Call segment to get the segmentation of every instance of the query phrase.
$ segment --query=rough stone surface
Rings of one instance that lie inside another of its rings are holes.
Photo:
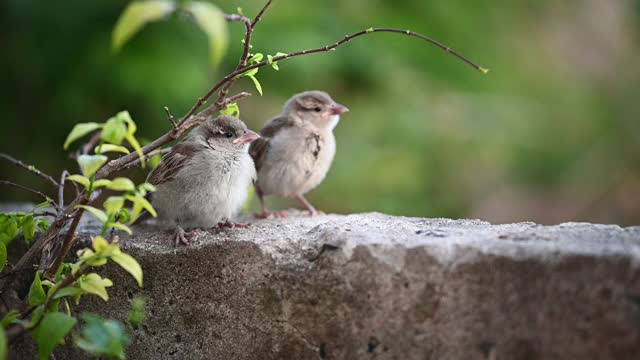
[[[83,300],[83,308],[113,318],[125,320],[133,297],[142,294],[148,302],[148,319],[134,334],[127,356],[131,359],[541,359],[640,359],[640,227],[570,223],[550,227],[527,223],[492,225],[483,221],[409,218],[372,213],[257,221],[248,229],[232,229],[195,235],[193,246],[174,248],[168,233],[158,232],[148,226],[136,229],[134,237],[121,237],[124,249],[138,259],[144,269],[145,287],[140,290],[125,272],[111,265],[102,273],[116,283],[110,290],[111,300],[106,303],[96,297]],[[68,347],[57,350],[58,359],[83,359],[87,356]]]

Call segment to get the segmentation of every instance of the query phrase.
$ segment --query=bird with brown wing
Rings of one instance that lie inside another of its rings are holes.
[[[325,91],[308,91],[293,96],[285,104],[283,113],[268,122],[260,132],[261,138],[251,144],[249,152],[255,162],[257,173],[257,179],[254,184],[263,210],[256,217],[287,216],[286,212],[269,212],[265,205],[264,196],[271,195],[295,198],[307,209],[312,217],[320,213],[303,196],[322,182],[331,166],[336,150],[336,145],[333,129],[337,126],[341,114],[347,112],[348,108],[334,101]]]
[[[160,163],[149,175],[147,181],[156,186],[156,191],[152,197],[152,203],[158,214],[158,220],[163,227],[175,229],[175,244],[188,244],[186,237],[193,233],[184,231],[202,228],[209,228],[222,224],[231,225],[230,220],[242,207],[248,195],[248,189],[256,175],[254,163],[248,152],[249,144],[259,138],[258,134],[248,129],[240,119],[230,116],[220,116],[215,119],[206,121],[194,129],[167,154],[163,158]]]

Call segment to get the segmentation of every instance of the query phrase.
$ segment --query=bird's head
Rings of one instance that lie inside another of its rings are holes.
[[[194,136],[196,141],[214,150],[236,152],[247,152],[249,144],[260,137],[258,134],[248,129],[244,122],[238,118],[228,115],[221,115],[214,119],[205,121],[204,123],[192,132],[190,136]]]
[[[347,107],[336,102],[325,92],[321,91],[308,91],[295,95],[289,99],[285,105],[284,111],[284,115],[296,118],[303,122],[308,122],[321,129],[333,130],[338,123],[341,114],[350,111]]]

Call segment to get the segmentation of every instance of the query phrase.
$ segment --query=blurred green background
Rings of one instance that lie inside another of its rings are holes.
[[[500,1],[348,0],[310,1],[276,0],[254,34],[254,50],[265,53],[286,52],[332,43],[349,33],[372,26],[409,28],[438,39],[493,71],[486,77],[438,49],[416,39],[388,34],[373,34],[356,40],[332,52],[302,57],[280,63],[280,72],[265,68],[258,74],[265,94],[241,101],[242,118],[255,130],[279,112],[285,100],[294,93],[311,89],[325,90],[351,109],[336,129],[338,152],[332,169],[323,184],[308,196],[320,210],[343,213],[376,211],[409,216],[482,218],[493,222],[532,221],[544,223],[583,221],[628,224],[640,224],[640,2],[636,0],[590,0],[576,1],[526,0]],[[110,33],[126,0],[63,1],[5,0],[0,3],[0,107],[2,118],[0,149],[52,173],[75,168],[61,147],[66,135],[76,122],[102,121],[126,108],[140,125],[139,136],[151,140],[170,129],[162,107],[167,106],[177,115],[184,114],[215,80],[234,66],[241,51],[242,24],[230,23],[231,47],[222,65],[215,69],[209,65],[206,36],[187,19],[177,17],[148,26],[115,54],[110,47]],[[48,189],[39,179],[0,162],[0,177]],[[219,1],[214,2],[229,13],[241,6],[247,15],[254,16],[263,1]],[[0,201],[33,200],[29,195],[1,188]],[[234,90],[253,90],[249,79],[242,79]],[[272,206],[289,206],[295,203],[269,201]],[[134,175],[141,180],[145,174],[138,170]]]

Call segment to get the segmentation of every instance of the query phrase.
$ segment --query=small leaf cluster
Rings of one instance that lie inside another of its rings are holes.
[[[49,228],[50,224],[49,220],[35,213],[15,212],[17,213],[0,213],[0,244],[7,246],[19,235],[21,230],[24,238],[28,242],[33,239],[37,230],[45,231]]]
[[[7,259],[7,248],[12,241],[22,232],[25,241],[30,242],[35,236],[38,229],[43,232],[49,228],[50,224],[47,219],[37,214],[32,213],[15,212],[17,213],[0,213],[0,272],[4,269]],[[36,208],[48,205],[48,201],[36,207]]]
[[[122,145],[125,139],[138,154],[144,168],[144,156],[140,145],[134,135],[138,128],[127,111],[122,111],[106,121],[105,123],[97,123],[93,122],[77,124],[67,137],[63,146],[65,150],[75,141],[97,130],[101,129],[100,144],[94,149],[95,155],[79,155],[78,162],[85,177],[92,177],[108,159],[104,154],[111,152],[115,152],[128,154],[129,150]]]
[[[247,77],[251,79],[260,95],[262,96],[263,94],[262,86],[255,76],[260,69],[256,67],[245,72],[240,75],[242,77]],[[250,54],[248,60],[248,65],[254,65],[259,63],[263,61],[264,55],[265,54],[259,53]],[[267,55],[267,60],[273,69],[279,70],[279,68],[276,61],[273,61],[274,58],[281,56],[286,56],[286,53],[279,52],[274,55]]]
[[[144,210],[156,217],[156,212],[146,198],[149,192],[155,191],[155,187],[148,183],[136,185],[128,178],[96,179],[96,174],[108,160],[106,153],[113,152],[129,154],[129,150],[122,144],[126,141],[144,159],[140,146],[135,137],[136,127],[128,112],[124,111],[102,123],[82,123],[75,126],[65,141],[64,147],[68,148],[71,143],[100,129],[99,142],[92,153],[78,156],[77,161],[82,174],[69,175],[66,179],[76,183],[85,190],[84,195],[88,205],[77,205],[83,210],[90,213],[103,223],[101,235],[93,237],[92,246],[77,251],[77,260],[73,263],[63,263],[53,274],[45,278],[42,271],[37,271],[31,284],[25,300],[26,311],[9,310],[0,322],[0,360],[7,359],[7,338],[4,330],[10,326],[20,326],[31,334],[38,345],[40,359],[48,359],[57,345],[63,343],[65,337],[78,325],[78,320],[72,313],[72,304],[77,305],[83,296],[96,295],[105,301],[109,300],[108,288],[114,285],[112,281],[99,275],[93,269],[106,265],[110,260],[130,273],[141,288],[143,284],[143,272],[138,262],[131,256],[121,251],[117,239],[110,242],[104,237],[110,229],[119,229],[131,234],[129,225],[135,222]],[[83,315],[85,325],[75,339],[75,345],[95,355],[124,359],[124,348],[130,341],[121,323],[110,320],[104,320],[92,315]],[[33,213],[0,214],[0,271],[4,268],[7,257],[7,245],[21,233],[27,241],[33,239],[37,230],[45,231],[51,226],[46,219],[35,210],[51,205],[48,201],[36,206]],[[131,325],[137,327],[144,318],[144,301],[140,300],[134,304],[130,317]],[[92,201],[92,193],[97,190],[108,190],[116,193],[105,199],[100,209]],[[130,208],[124,206],[128,202],[132,204]]]
[[[83,249],[78,252],[78,260],[74,263],[64,263],[52,279],[42,279],[41,271],[37,271],[26,298],[31,309],[31,318],[27,320],[21,319],[21,313],[14,310],[7,313],[0,323],[3,329],[12,324],[20,324],[31,333],[39,348],[40,359],[48,359],[54,349],[75,326],[77,322],[71,311],[71,301],[77,305],[84,295],[95,295],[106,301],[109,299],[107,288],[113,285],[111,280],[89,270],[96,267],[104,266],[110,260],[117,264],[131,274],[137,282],[139,286],[143,286],[143,272],[138,262],[131,256],[121,251],[117,242],[109,242],[101,236],[93,238],[92,247]],[[94,316],[91,320],[84,319],[88,324],[82,332],[83,336],[76,339],[76,345],[95,354],[124,358],[123,348],[129,341],[120,324],[113,325],[113,321],[98,322]],[[94,327],[105,327],[111,328],[118,327],[123,331],[116,331],[118,343],[114,344],[114,339],[109,340],[108,346],[104,344],[106,338],[96,337]],[[144,316],[138,315],[137,326]]]
[[[96,181],[93,185],[95,188],[104,187],[111,190],[122,191],[121,194],[108,197],[103,203],[104,210],[88,205],[78,205],[77,207],[86,210],[103,223],[102,231],[102,235],[106,235],[107,231],[113,228],[122,230],[132,235],[132,232],[126,224],[132,225],[139,217],[144,209],[154,217],[158,215],[151,204],[146,198],[147,193],[155,191],[155,187],[151,184],[145,182],[136,187],[129,178],[116,178],[112,180],[102,179]],[[132,209],[123,207],[128,200],[132,205]]]
[[[185,1],[157,0],[148,0],[144,1],[133,1],[128,4],[120,16],[114,28],[112,35],[112,48],[118,50],[138,32],[148,24],[166,18],[172,14],[182,14],[193,21],[207,35],[210,54],[210,60],[213,65],[219,64],[228,47],[228,30],[224,14],[218,7],[208,1]]]
[[[144,164],[144,155],[134,135],[137,129],[136,125],[127,111],[122,111],[102,124],[96,123],[89,123],[77,124],[70,133],[65,143],[65,149],[74,141],[98,129],[102,129],[100,136],[101,143],[95,148],[95,154],[89,155],[79,155],[78,161],[82,174],[73,174],[66,178],[80,185],[87,191],[89,199],[94,191],[100,189],[105,189],[122,193],[107,198],[103,203],[104,210],[90,205],[78,205],[77,207],[86,210],[103,223],[102,235],[106,235],[107,231],[114,228],[122,230],[130,234],[132,233],[128,226],[134,223],[145,209],[153,216],[158,215],[146,197],[149,192],[155,191],[155,187],[151,184],[145,182],[137,186],[128,178],[120,177],[113,179],[95,179],[95,175],[108,160],[104,153],[112,151],[128,153],[128,149],[121,145],[125,139],[139,154],[142,164]],[[132,205],[132,209],[125,208],[125,202],[129,201]]]

